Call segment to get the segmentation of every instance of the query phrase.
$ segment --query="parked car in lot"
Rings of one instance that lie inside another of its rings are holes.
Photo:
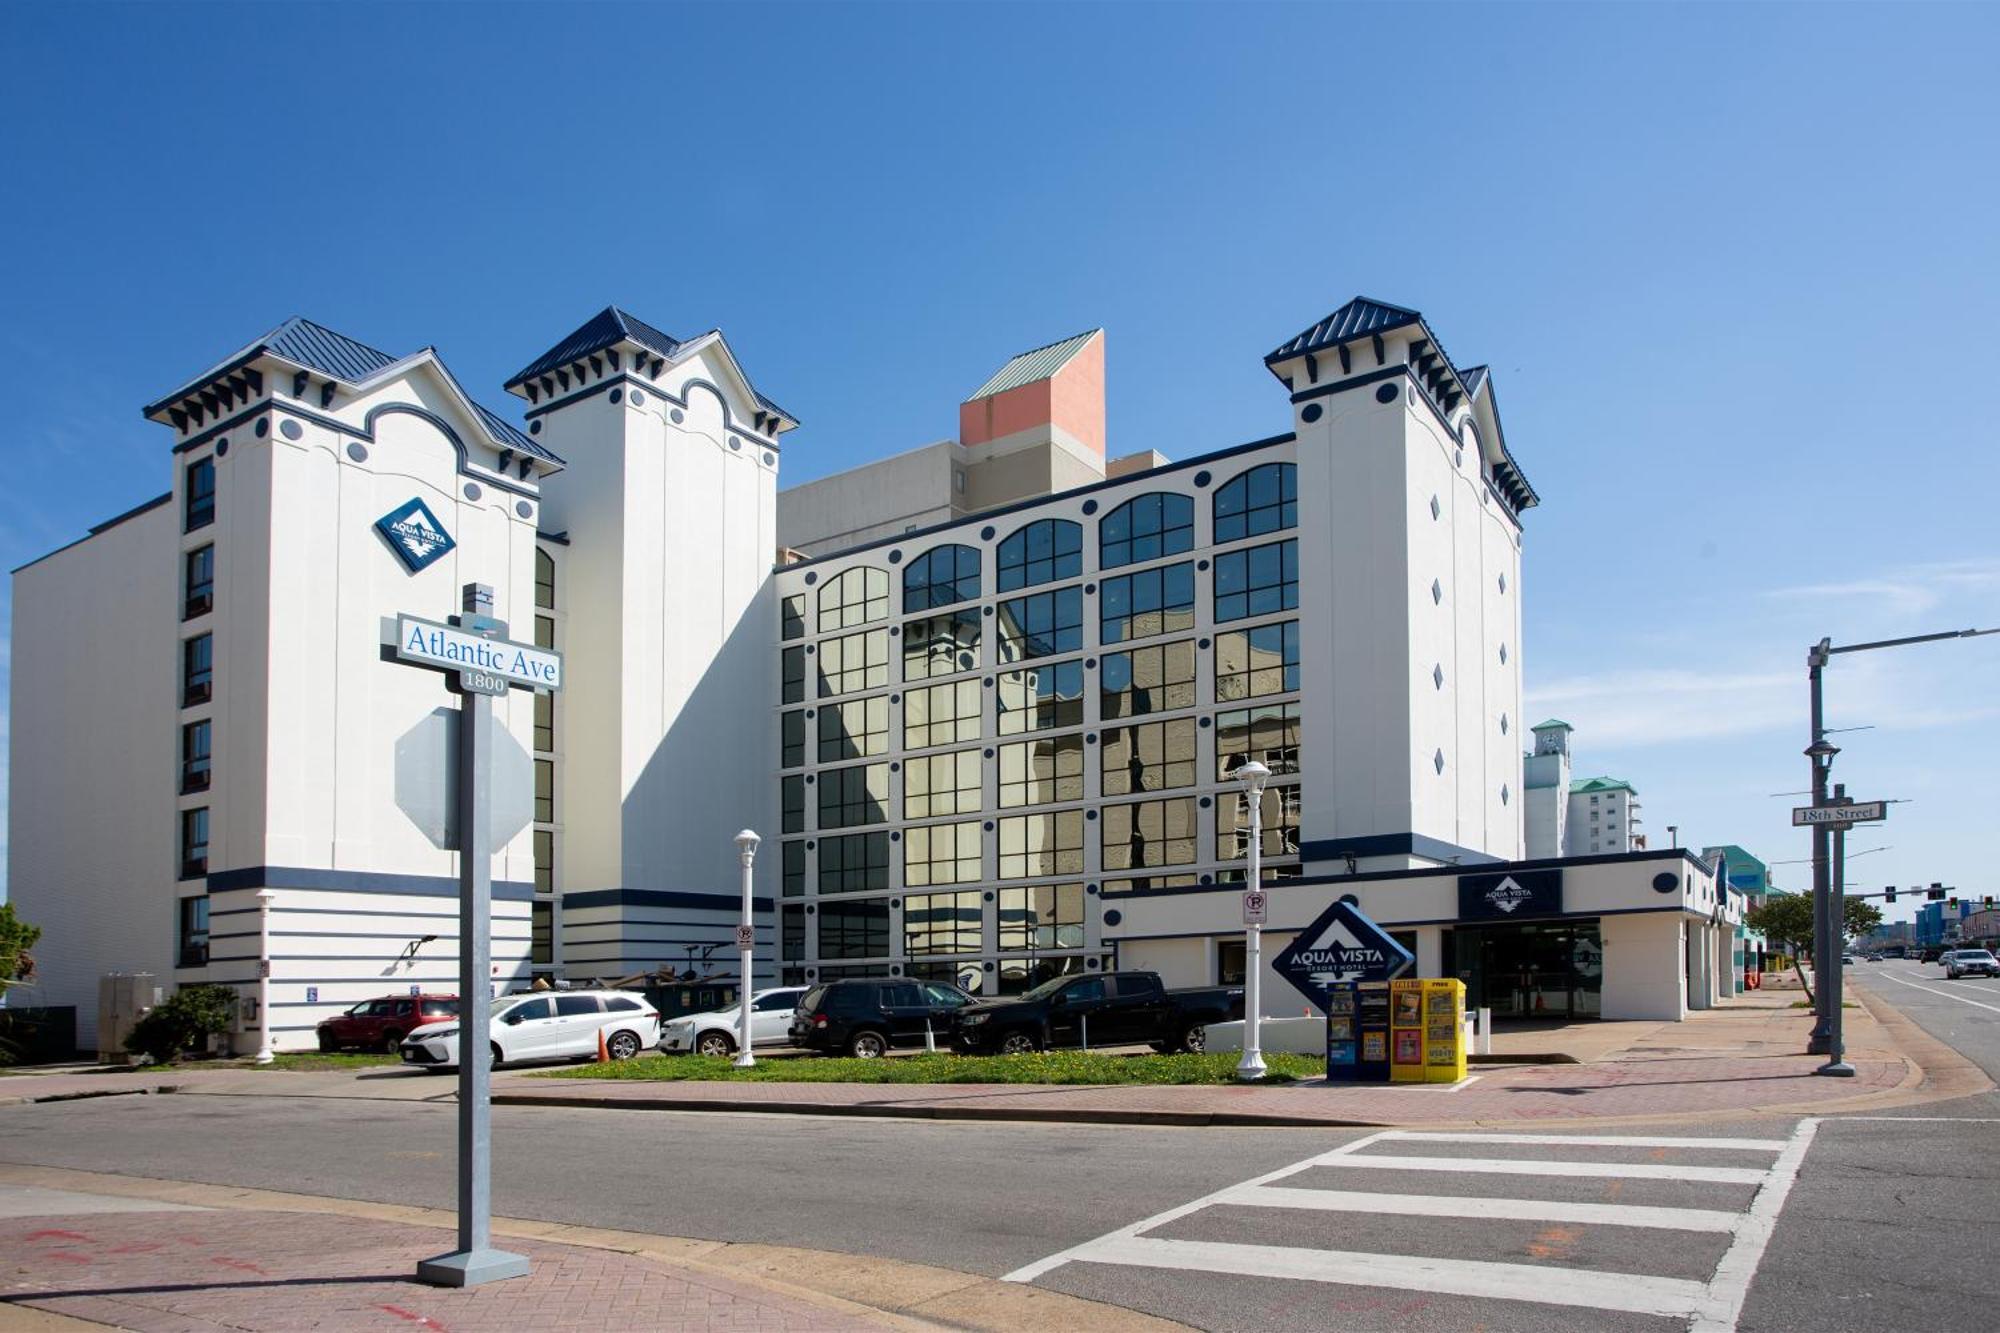
[[[889,978],[838,979],[812,988],[801,998],[788,1031],[792,1045],[825,1054],[844,1054],[864,1058],[880,1057],[894,1047],[918,1047],[926,1044],[927,1031],[940,1048],[949,1042],[954,1014],[974,1002],[972,996],[953,983]]]
[[[358,1003],[343,1013],[321,1021],[317,1026],[318,1050],[327,1053],[353,1048],[394,1053],[407,1033],[420,1026],[457,1016],[458,997],[448,994],[390,995]]]
[[[625,1060],[659,1044],[659,1015],[643,997],[622,991],[555,991],[502,996],[488,1006],[488,1037],[495,1066],[512,1063],[595,1057],[601,1033],[609,1056]],[[462,1024],[457,1019],[416,1028],[401,1042],[400,1051],[405,1063],[432,1068],[456,1068]]]
[[[1167,991],[1156,972],[1125,971],[1056,977],[1016,997],[975,1002],[960,1012],[952,1036],[953,1048],[967,1053],[1018,1053],[1054,1048],[1145,1043],[1163,1051],[1201,1052],[1205,1045],[1205,1025],[1243,1018],[1244,994],[1240,986]]]
[[[713,1056],[730,1056],[737,1050],[741,1008],[732,1007],[674,1018],[663,1023],[660,1048],[671,1053],[693,1052]],[[786,1044],[795,1010],[808,989],[804,987],[784,987],[756,991],[751,998],[752,1046]]]
[[[2000,960],[1988,949],[1961,949],[1949,955],[1946,961],[1946,975],[1949,980],[1968,975],[2000,976]]]

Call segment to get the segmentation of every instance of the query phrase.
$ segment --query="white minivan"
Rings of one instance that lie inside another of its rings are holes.
[[[642,995],[612,990],[570,990],[507,995],[490,1002],[489,1033],[494,1065],[596,1057],[601,1034],[606,1052],[614,1059],[628,1059],[657,1045],[660,1033],[658,1013]],[[449,1020],[412,1029],[399,1047],[404,1063],[429,1068],[452,1068],[458,1064],[459,1021]]]

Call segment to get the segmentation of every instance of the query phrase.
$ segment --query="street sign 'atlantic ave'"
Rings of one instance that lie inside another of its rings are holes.
[[[1886,801],[1870,801],[1836,805],[1795,807],[1792,812],[1793,826],[1839,828],[1862,822],[1886,821]]]
[[[511,683],[546,692],[561,689],[562,659],[557,652],[500,638],[485,637],[459,627],[440,624],[406,614],[398,614],[396,655],[403,660],[456,671],[464,688],[490,694],[503,694]]]
[[[1349,983],[1387,981],[1401,974],[1414,963],[1414,956],[1352,904],[1338,901],[1305,929],[1274,961],[1272,969],[1323,1010],[1335,988]]]

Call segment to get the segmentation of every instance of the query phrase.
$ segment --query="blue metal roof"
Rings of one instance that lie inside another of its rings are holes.
[[[1265,358],[1267,364],[1312,352],[1357,338],[1421,322],[1420,312],[1358,296],[1345,305],[1278,348]]]
[[[267,352],[333,379],[354,383],[392,363],[397,358],[302,317],[294,317],[142,410],[144,416],[153,417],[177,401],[182,400],[228,372]]]
[[[296,317],[285,322],[262,340],[263,348],[274,354],[333,378],[348,382],[357,382],[393,363],[396,358],[307,319]]]
[[[666,358],[673,358],[690,340],[678,339],[613,305],[595,315],[507,381],[504,387],[510,391],[532,380],[570,366],[580,360],[629,340]],[[798,419],[752,386],[750,391],[762,408],[795,424]]]
[[[663,357],[673,357],[683,342],[614,306],[608,306],[506,382],[507,389],[570,364],[628,339],[656,352]]]
[[[1480,387],[1489,379],[1489,367],[1483,365],[1460,371],[1460,378],[1465,387],[1468,397],[1477,397]]]

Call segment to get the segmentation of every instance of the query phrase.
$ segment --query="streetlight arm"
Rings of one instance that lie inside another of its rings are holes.
[[[1841,654],[1922,643],[2000,634],[2000,628],[1951,631],[1855,644],[1829,647],[1825,651],[1829,654]]]

